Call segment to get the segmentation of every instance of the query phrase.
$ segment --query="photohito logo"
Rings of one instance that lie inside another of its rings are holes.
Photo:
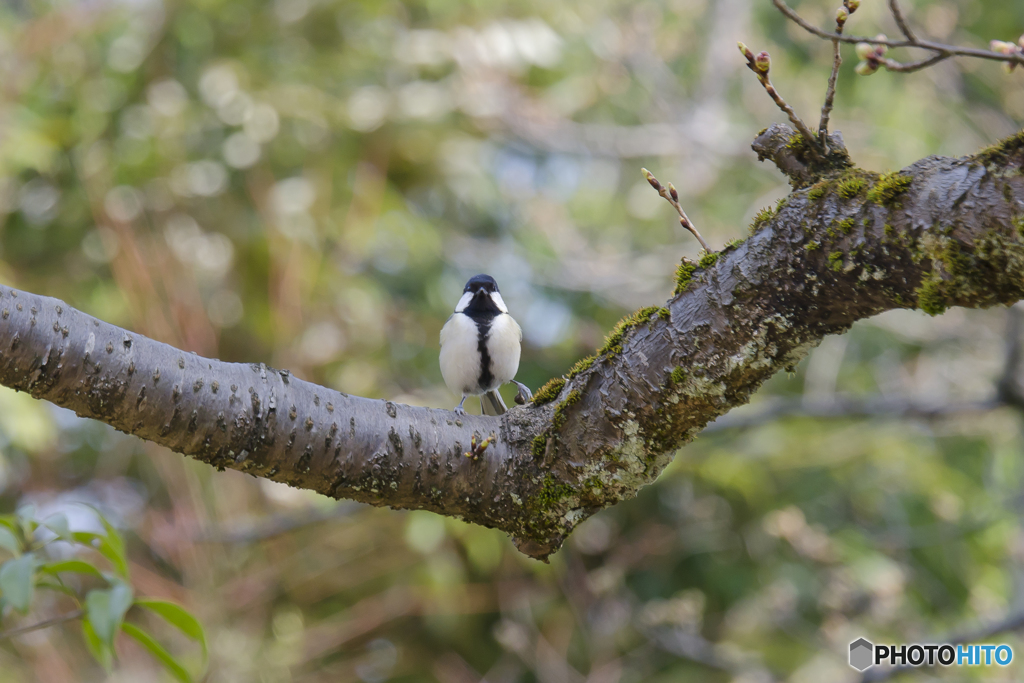
[[[886,663],[892,666],[933,666],[937,664],[944,666],[1008,666],[1013,658],[1013,649],[1005,644],[923,644],[875,645],[862,637],[850,643],[849,658],[850,666],[861,672],[873,666]]]

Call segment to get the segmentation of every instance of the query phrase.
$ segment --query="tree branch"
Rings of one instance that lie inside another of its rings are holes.
[[[918,39],[904,17],[901,6],[899,4],[898,0],[889,0],[890,11],[898,27],[907,40],[917,44]]]
[[[77,620],[85,615],[85,611],[80,609],[72,612],[39,622],[22,627],[15,628],[0,632],[0,641],[6,640],[27,633],[43,629],[69,621]]]
[[[809,23],[782,0],[771,0],[776,8],[792,21],[808,32],[822,38],[847,43],[865,43],[895,48],[904,47],[915,47],[938,53],[932,60],[941,61],[938,57],[943,54],[942,59],[955,56],[964,56],[1004,62],[1011,64],[1024,65],[1024,55],[1017,53],[1006,53],[989,50],[948,45],[915,39],[908,36],[907,40],[890,40],[882,36],[871,37],[846,35],[828,32]],[[902,31],[905,23],[901,13],[896,20]],[[916,69],[924,68],[919,64]],[[898,5],[890,4],[898,9]]]
[[[599,353],[538,394],[534,402],[493,419],[351,396],[306,382],[261,364],[237,364],[202,358],[92,318],[51,298],[0,287],[0,382],[218,467],[231,468],[322,493],[381,506],[429,510],[506,531],[524,553],[542,559],[557,550],[576,524],[654,481],[678,449],[714,419],[741,404],[777,370],[791,368],[827,334],[842,333],[857,320],[894,308],[918,307],[935,315],[950,306],[985,307],[1024,298],[1024,132],[974,156],[958,159],[930,157],[885,177],[841,165],[824,176],[809,175],[797,149],[768,142],[792,139],[793,131],[778,125],[760,136],[758,153],[801,181],[776,215],[747,240],[680,269],[676,295],[662,308],[645,309],[622,321]],[[475,459],[463,456],[473,442],[493,434],[491,445]]]

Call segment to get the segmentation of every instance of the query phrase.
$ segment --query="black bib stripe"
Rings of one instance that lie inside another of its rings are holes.
[[[483,391],[488,389],[494,382],[491,359],[487,345],[491,324],[495,317],[502,313],[489,295],[475,295],[467,307],[463,310],[463,314],[473,320],[477,327],[478,339],[478,349],[480,360],[480,372],[477,388]]]
[[[478,349],[480,356],[481,369],[478,384],[478,389],[485,390],[493,383],[494,377],[491,368],[491,360],[487,344],[490,328],[490,319],[486,323],[479,321],[477,322],[478,336]]]

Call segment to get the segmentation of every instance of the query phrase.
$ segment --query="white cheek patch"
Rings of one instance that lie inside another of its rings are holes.
[[[492,300],[501,312],[508,313],[508,310],[499,292],[496,291],[490,294]]]
[[[455,309],[455,312],[460,313],[465,310],[468,305],[469,305],[473,298],[473,294],[471,292],[467,292],[462,295]]]

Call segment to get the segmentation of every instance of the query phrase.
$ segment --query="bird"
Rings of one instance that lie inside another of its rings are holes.
[[[519,388],[517,403],[524,403],[532,397],[529,389],[523,384],[514,380],[520,361],[522,333],[520,326],[509,314],[494,278],[485,274],[479,274],[470,278],[464,287],[462,296],[440,333],[440,367],[445,383],[452,392],[463,397],[454,410],[459,414],[465,414],[464,404],[468,396],[480,396],[482,414],[494,416],[504,414],[507,409],[497,389],[505,383],[514,382]]]

